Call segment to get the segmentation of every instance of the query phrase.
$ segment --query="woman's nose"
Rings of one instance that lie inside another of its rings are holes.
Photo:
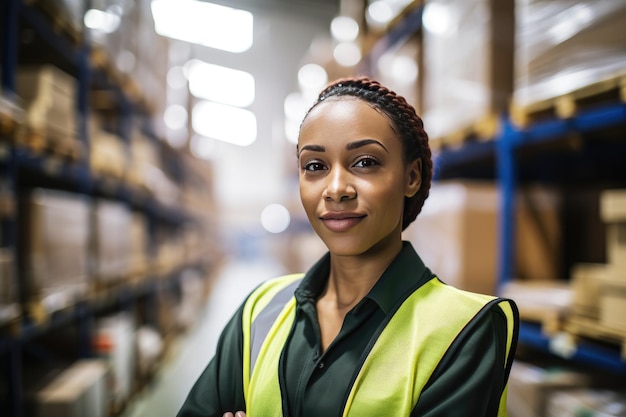
[[[354,186],[351,182],[350,175],[346,170],[338,168],[333,168],[327,177],[328,181],[325,188],[323,196],[325,200],[339,202],[356,197],[356,190]]]

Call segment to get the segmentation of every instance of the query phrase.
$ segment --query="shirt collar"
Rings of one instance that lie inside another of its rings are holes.
[[[403,300],[408,292],[413,291],[432,278],[433,274],[424,264],[410,242],[404,241],[400,252],[388,267],[366,297],[376,302],[385,314],[389,313],[397,303]],[[330,254],[328,252],[308,270],[295,293],[296,298],[298,302],[314,301],[322,292],[328,279],[330,270]]]

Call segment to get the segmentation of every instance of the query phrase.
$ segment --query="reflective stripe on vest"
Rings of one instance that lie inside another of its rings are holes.
[[[458,335],[483,308],[491,308],[496,304],[507,317],[507,353],[505,362],[502,366],[508,368],[512,359],[509,355],[516,332],[515,314],[510,303],[494,297],[462,291],[442,283],[434,277],[415,291],[402,303],[381,332],[357,374],[350,391],[343,412],[344,417],[362,417],[388,415],[389,410],[394,410],[394,415],[409,415],[417,403],[421,392],[433,372]],[[304,274],[296,274],[270,281],[258,288],[249,298],[244,307],[243,327],[244,343],[244,392],[248,417],[282,417],[282,401],[278,375],[279,360],[294,321],[296,303],[293,293]],[[499,416],[506,416],[506,388],[500,402]],[[442,307],[447,312],[443,320],[432,320],[441,316]]]

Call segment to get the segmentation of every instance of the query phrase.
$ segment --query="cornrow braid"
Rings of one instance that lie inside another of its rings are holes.
[[[363,100],[389,117],[398,130],[398,134],[403,144],[405,163],[409,163],[417,159],[421,159],[421,187],[413,197],[405,197],[404,210],[402,227],[403,231],[419,214],[429,193],[433,172],[433,166],[427,132],[425,132],[422,119],[418,116],[413,106],[408,103],[405,98],[385,87],[377,81],[364,77],[339,79],[328,85],[319,95],[317,100],[309,110],[307,114],[320,103],[331,97],[351,96]]]

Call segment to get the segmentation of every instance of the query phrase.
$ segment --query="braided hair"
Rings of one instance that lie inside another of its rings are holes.
[[[319,95],[316,101],[308,111],[307,115],[314,108],[325,100],[332,97],[350,96],[362,100],[388,116],[398,130],[398,134],[403,144],[405,163],[409,163],[417,159],[421,159],[421,187],[413,197],[405,197],[402,227],[402,231],[414,220],[420,212],[429,193],[432,179],[433,166],[427,134],[424,129],[422,120],[417,114],[414,108],[401,96],[377,82],[366,77],[346,78],[337,80],[328,85]]]

